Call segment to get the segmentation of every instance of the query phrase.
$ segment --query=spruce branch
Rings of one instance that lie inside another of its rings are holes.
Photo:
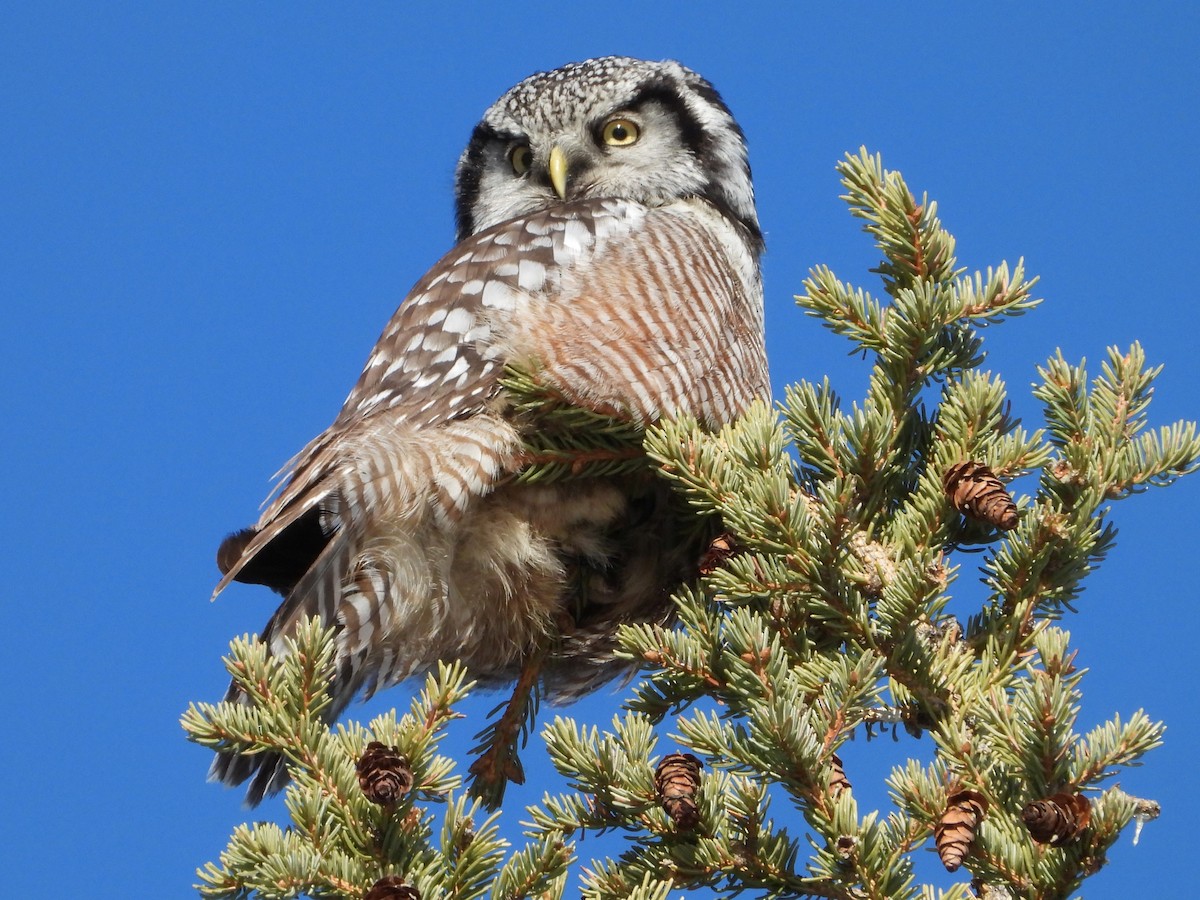
[[[540,702],[539,685],[540,671],[549,647],[541,647],[531,653],[524,663],[509,700],[491,712],[487,727],[475,737],[478,742],[471,752],[475,759],[469,768],[472,779],[471,792],[480,798],[490,810],[500,806],[508,783],[523,784],[525,778],[518,751],[527,742],[529,725],[535,715]],[[502,713],[497,719],[494,714],[501,709]]]
[[[941,226],[936,214],[937,206],[925,197],[918,203],[898,173],[884,169],[880,155],[871,155],[863,146],[856,157],[848,153],[838,167],[846,193],[842,198],[850,206],[850,214],[865,221],[864,230],[876,239],[876,244],[885,258],[874,271],[882,276],[885,287],[894,298],[902,290],[920,282],[937,283],[956,277],[955,240]]]
[[[285,655],[267,655],[256,638],[244,637],[233,641],[226,665],[249,700],[191,705],[181,720],[188,739],[214,750],[279,753],[287,760],[291,779],[284,801],[292,824],[286,829],[272,822],[237,827],[218,863],[209,863],[198,871],[200,894],[214,898],[283,898],[297,895],[359,897],[384,876],[400,875],[424,894],[467,899],[484,895],[497,875],[507,844],[498,835],[494,817],[476,824],[479,804],[453,795],[461,783],[450,760],[435,752],[456,705],[470,688],[461,665],[444,666],[429,676],[407,714],[398,719],[394,713],[376,718],[366,727],[353,723],[330,728],[319,719],[329,702],[328,691],[336,634],[313,619],[300,626]],[[411,772],[411,790],[382,805],[364,794],[357,765],[370,745],[393,748]],[[440,840],[433,838],[432,818],[420,804],[445,804]]]
[[[523,464],[514,478],[521,483],[552,482],[570,478],[635,474],[648,475],[649,471],[642,445],[645,428],[627,418],[604,414],[572,405],[558,391],[541,379],[536,371],[509,364],[500,383],[524,439]]]

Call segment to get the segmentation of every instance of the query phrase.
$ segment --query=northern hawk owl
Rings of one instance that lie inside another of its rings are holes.
[[[515,414],[501,380],[510,365],[529,371],[571,404],[642,425],[685,412],[714,429],[769,394],[759,264],[762,243],[743,133],[710,82],[677,63],[606,56],[533,75],[513,87],[484,113],[458,163],[456,177],[457,244],[416,283],[385,328],[338,417],[297,455],[281,488],[254,526],[228,537],[217,554],[224,580],[267,584],[285,598],[261,636],[275,653],[304,617],[339,625],[332,716],[357,695],[398,683],[446,659],[459,659],[483,682],[501,683],[515,676],[533,649],[552,642],[540,676],[551,695],[571,698],[627,669],[611,657],[618,623],[669,620],[671,591],[695,575],[704,545],[677,527],[678,506],[664,480],[624,475],[519,484],[527,419]],[[213,776],[233,785],[253,776],[248,798],[252,803],[287,780],[278,757],[224,755],[214,763]]]

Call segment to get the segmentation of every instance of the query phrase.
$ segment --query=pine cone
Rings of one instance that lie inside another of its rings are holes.
[[[830,758],[830,775],[828,785],[830,792],[833,793],[851,789],[851,784],[844,771],[842,760],[836,754],[832,754]]]
[[[739,548],[736,542],[735,535],[729,531],[725,531],[713,538],[698,565],[699,574],[703,576],[710,575],[719,568],[723,567],[727,561],[739,552]]]
[[[943,485],[952,505],[961,513],[1006,531],[1016,528],[1018,521],[1017,507],[1001,481],[986,465],[972,460],[955,464],[945,471]]]
[[[662,758],[655,771],[655,785],[663,808],[681,831],[691,831],[699,821],[699,810],[695,797],[700,778],[701,761],[691,754],[674,753]]]
[[[1059,792],[1048,798],[1028,803],[1022,810],[1021,817],[1032,838],[1038,843],[1060,845],[1072,841],[1085,829],[1090,819],[1090,802],[1080,793]]]
[[[388,875],[377,881],[364,896],[362,900],[421,900],[421,895],[415,887],[407,883],[402,876],[394,875]]]
[[[853,859],[858,848],[858,841],[857,837],[849,835],[839,836],[834,845],[834,851],[840,861],[847,862]]]
[[[412,789],[414,780],[408,761],[393,747],[388,747],[377,741],[369,743],[358,763],[356,769],[360,786],[364,794],[371,802],[386,806],[394,805]]]
[[[939,856],[948,872],[956,871],[961,865],[968,852],[979,824],[985,815],[988,804],[983,796],[973,790],[961,790],[948,797],[946,810],[934,828],[935,843]]]

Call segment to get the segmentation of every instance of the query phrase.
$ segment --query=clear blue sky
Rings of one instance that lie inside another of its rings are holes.
[[[1142,340],[1151,359],[1166,364],[1152,416],[1156,422],[1200,416],[1199,314],[1196,301],[1200,15],[1193,4],[1006,4],[973,13],[960,4],[605,4],[320,5],[208,3],[7,4],[0,14],[0,341],[0,444],[7,494],[0,588],[5,618],[2,854],[6,897],[50,896],[73,884],[92,897],[188,897],[194,867],[216,856],[243,812],[238,794],[204,782],[208,754],[184,741],[176,720],[189,700],[218,699],[225,682],[218,659],[232,635],[258,629],[275,604],[266,589],[237,588],[210,605],[216,542],[254,518],[273,471],[334,416],[384,322],[410,286],[450,244],[452,166],[478,115],[504,89],[530,72],[605,53],[680,59],[716,83],[748,133],[769,252],[765,265],[770,353],[775,386],[830,374],[847,399],[860,394],[867,366],[791,305],[808,267],[819,262],[868,287],[875,253],[839,202],[834,162],[864,143],[938,200],[964,264],[977,268],[1024,255],[1047,301],[1036,313],[988,332],[991,366],[1005,375],[1028,425],[1038,424],[1027,391],[1037,364],[1056,350],[1098,362],[1106,345]],[[1080,730],[1140,707],[1168,723],[1167,745],[1120,779],[1126,791],[1159,799],[1165,810],[1134,849],[1126,836],[1085,892],[1089,900],[1171,889],[1193,858],[1200,714],[1195,675],[1196,548],[1200,508],[1200,477],[1117,505],[1120,542],[1067,621],[1089,673]],[[855,745],[861,791],[915,746],[908,741]],[[604,724],[620,700],[604,694],[571,712]],[[494,698],[480,698],[457,740],[466,743]],[[533,789],[517,796],[532,801],[547,782],[532,750]],[[403,688],[382,699],[406,706]]]

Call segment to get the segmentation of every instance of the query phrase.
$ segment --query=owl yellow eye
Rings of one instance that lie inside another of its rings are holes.
[[[525,145],[516,145],[509,152],[509,159],[513,169],[517,175],[524,175],[529,169],[532,162],[532,153],[529,147]]]
[[[602,129],[601,136],[607,146],[622,147],[634,144],[640,136],[640,129],[634,122],[623,118],[616,118],[606,123]]]

